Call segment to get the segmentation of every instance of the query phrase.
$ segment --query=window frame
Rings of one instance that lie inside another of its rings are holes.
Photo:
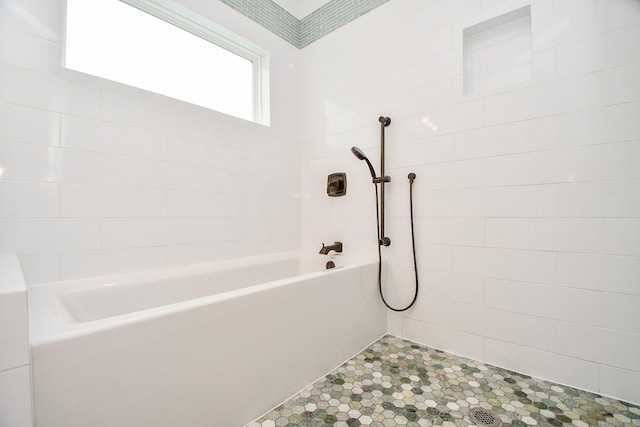
[[[270,126],[269,95],[269,53],[266,49],[262,48],[192,10],[172,0],[117,0],[177,27],[247,60],[252,63],[253,107],[253,116],[250,121],[267,126]],[[97,75],[66,67],[67,29],[67,16],[68,0],[66,0],[64,6],[62,52],[62,68],[108,81],[115,81]],[[116,83],[140,90],[159,95],[178,101],[183,102],[243,120],[247,120],[222,111],[216,110],[146,89],[122,82],[116,81]]]

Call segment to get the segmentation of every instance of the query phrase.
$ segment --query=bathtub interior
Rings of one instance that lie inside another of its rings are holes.
[[[75,322],[87,322],[145,310],[232,291],[303,275],[326,271],[321,264],[323,260],[316,257],[307,256],[303,257],[293,254],[286,256],[281,260],[262,259],[258,261],[250,260],[243,267],[223,263],[201,266],[194,271],[187,272],[178,270],[163,272],[161,277],[130,279],[126,277],[106,278],[102,284],[90,287],[70,286],[69,290],[60,293],[60,301]]]
[[[261,288],[279,285],[286,281],[316,275],[331,275],[343,269],[353,268],[372,261],[339,255],[302,254],[298,252],[285,252],[275,254],[196,264],[185,267],[159,269],[108,276],[64,281],[33,286],[29,288],[29,311],[32,340],[94,327],[101,322],[127,322],[127,316],[145,317],[163,313],[167,310],[180,310],[190,303],[208,303],[215,299],[233,298]],[[326,268],[327,261],[333,261],[336,267],[331,269]]]

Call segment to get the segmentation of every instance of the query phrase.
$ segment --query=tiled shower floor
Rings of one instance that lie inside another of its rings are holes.
[[[476,407],[491,409],[498,414],[503,426],[570,426],[574,427],[609,426],[640,426],[640,407],[572,388],[559,385],[426,347],[391,336],[384,336],[347,362],[253,423],[248,427],[301,426],[369,426],[387,427],[400,425],[413,426],[474,426],[487,424],[477,424],[470,418],[469,409]]]

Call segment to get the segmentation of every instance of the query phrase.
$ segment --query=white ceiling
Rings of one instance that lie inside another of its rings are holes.
[[[285,9],[294,16],[299,19],[303,18],[323,5],[329,2],[331,0],[273,0],[278,4]]]

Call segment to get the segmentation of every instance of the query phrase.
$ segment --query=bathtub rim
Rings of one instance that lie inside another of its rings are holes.
[[[378,262],[375,260],[339,255],[327,259],[340,259],[341,265],[337,268],[320,270],[248,286],[242,288],[173,303],[86,322],[77,322],[67,311],[59,295],[60,291],[67,288],[86,289],[103,285],[107,282],[119,281],[123,284],[159,279],[173,278],[189,275],[244,267],[249,262],[257,264],[266,264],[279,261],[309,258],[311,255],[296,251],[288,251],[273,254],[254,256],[180,266],[154,269],[111,275],[59,281],[28,286],[29,343],[31,347],[45,345],[122,327],[134,323],[149,321],[165,316],[176,314],[208,305],[279,287],[290,285],[300,281],[360,268]]]

